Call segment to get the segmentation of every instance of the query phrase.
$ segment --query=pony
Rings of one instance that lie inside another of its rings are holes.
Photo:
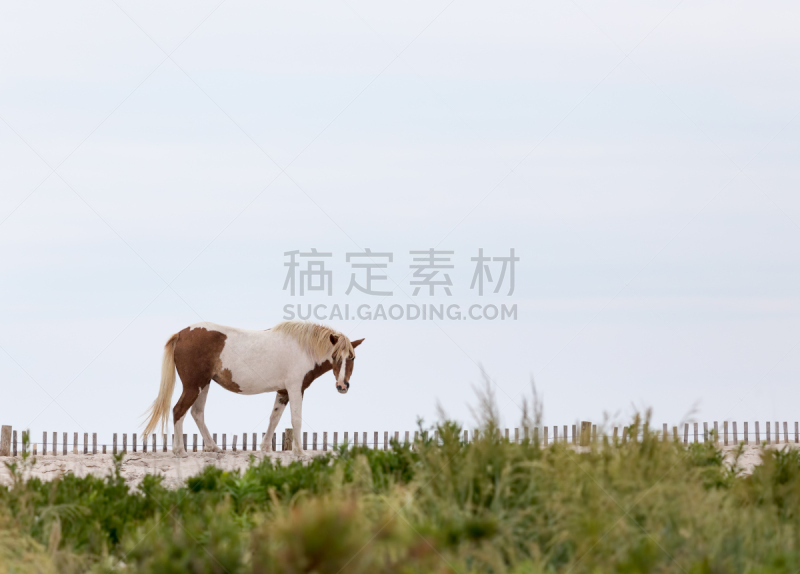
[[[247,395],[273,392],[277,393],[268,428],[260,447],[263,452],[271,451],[271,438],[286,406],[290,404],[293,433],[293,452],[304,455],[301,439],[302,405],[305,390],[319,377],[328,371],[333,370],[337,392],[345,394],[349,389],[355,358],[355,350],[365,339],[351,341],[343,334],[324,325],[299,321],[286,321],[264,331],[247,330],[204,322],[193,324],[170,337],[165,345],[158,396],[145,414],[149,419],[143,433],[148,436],[161,422],[162,433],[167,422],[177,371],[183,386],[182,394],[172,410],[174,429],[173,452],[178,457],[188,457],[183,440],[183,422],[189,408],[203,438],[205,451],[220,452],[204,422],[204,408],[212,379],[228,391]]]

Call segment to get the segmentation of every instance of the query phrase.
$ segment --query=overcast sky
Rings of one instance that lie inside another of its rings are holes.
[[[139,417],[157,395],[163,346],[170,335],[199,320],[262,330],[282,320],[286,304],[391,305],[517,305],[517,320],[326,320],[353,338],[364,337],[348,396],[337,395],[332,375],[323,376],[306,394],[303,431],[413,431],[418,415],[432,423],[438,402],[449,415],[472,426],[470,410],[482,366],[492,381],[505,426],[515,427],[532,377],[544,399],[546,424],[628,417],[634,409],[652,407],[656,423],[678,424],[696,405],[696,420],[796,420],[800,394],[800,117],[800,44],[797,3],[679,2],[405,2],[392,4],[356,1],[272,3],[215,0],[186,2],[4,3],[0,18],[0,423],[35,431],[98,432],[103,442],[114,432],[140,432]],[[265,431],[273,396],[236,396],[213,383],[205,415],[212,433]],[[284,288],[287,250],[331,252],[332,294],[290,295]],[[389,298],[346,292],[353,269],[345,254],[366,249],[394,254],[381,287],[393,290]],[[451,250],[451,292],[413,295],[412,250]],[[517,255],[514,292],[469,289],[479,248],[491,257]],[[290,426],[288,409],[278,429]]]

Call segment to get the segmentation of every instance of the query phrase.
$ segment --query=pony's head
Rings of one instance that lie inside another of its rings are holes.
[[[355,358],[355,354],[354,349],[360,345],[364,340],[364,338],[351,342],[344,335],[331,333],[330,336],[330,341],[333,346],[331,353],[331,360],[333,371],[335,378],[337,391],[342,394],[347,393],[350,385],[349,381],[353,371]]]

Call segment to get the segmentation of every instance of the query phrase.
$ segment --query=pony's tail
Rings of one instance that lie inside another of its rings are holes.
[[[170,404],[176,379],[174,353],[179,334],[177,333],[170,337],[165,346],[162,365],[162,373],[160,386],[158,396],[144,416],[150,416],[144,431],[145,437],[154,431],[160,420],[162,429],[167,425],[170,408]]]

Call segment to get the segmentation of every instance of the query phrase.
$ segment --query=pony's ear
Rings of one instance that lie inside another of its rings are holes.
[[[351,344],[353,348],[358,347],[364,340],[364,338],[354,341],[352,341]]]
[[[338,341],[338,336],[334,334],[330,334],[330,341],[332,345],[336,345],[336,344]]]

